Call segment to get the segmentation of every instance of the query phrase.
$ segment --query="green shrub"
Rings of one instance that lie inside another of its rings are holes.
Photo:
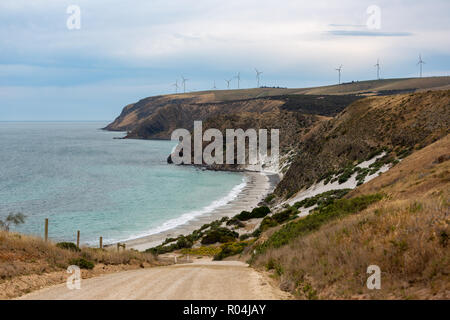
[[[75,251],[77,252],[81,250],[73,243],[69,242],[60,242],[56,244],[57,247],[63,249],[68,250]]]
[[[286,224],[281,229],[276,232],[265,242],[260,246],[258,252],[263,252],[269,247],[280,247],[290,242],[290,240],[318,229],[323,225],[334,219],[363,210],[373,203],[380,200],[383,197],[379,194],[372,194],[349,199],[334,200],[331,204],[324,204],[315,209],[311,214],[300,220]]]
[[[82,269],[93,269],[94,267],[94,263],[84,258],[77,258],[69,260],[69,264],[72,265],[76,265],[80,267]]]
[[[278,225],[277,221],[271,217],[265,217],[262,221],[258,229],[254,232],[254,236],[259,236],[261,232],[262,232],[270,228]]]
[[[235,217],[231,218],[231,219],[227,221],[226,225],[229,226],[234,225],[238,227],[242,227],[246,226],[240,221],[242,220],[240,220]]]
[[[263,200],[267,203],[269,203],[275,198],[275,194],[271,193],[272,194],[267,195],[265,199]]]
[[[202,238],[201,243],[204,244],[213,244],[218,242],[223,243],[234,241],[239,235],[238,233],[230,230],[226,228],[218,228],[210,231]]]
[[[265,217],[269,212],[270,214],[270,209],[266,206],[263,206],[255,208],[250,212],[246,211],[243,211],[239,214],[234,217],[234,218],[244,221],[254,218],[261,218]]]
[[[254,241],[242,241],[240,242],[232,242],[226,243],[221,246],[221,251],[217,254],[214,256],[214,260],[221,260],[229,256],[230,256],[242,253],[245,247],[249,246]]]
[[[293,215],[297,214],[298,212],[297,208],[291,207],[287,209],[273,215],[272,214],[272,219],[276,221],[279,224],[287,220]]]
[[[189,239],[183,236],[179,237],[176,243],[177,249],[187,248],[191,248],[193,246],[193,242],[191,241],[189,241]]]
[[[341,184],[345,182],[353,175],[354,169],[355,168],[347,167],[339,177],[338,180],[339,184]]]
[[[319,206],[321,205],[328,204],[332,203],[334,200],[339,199],[346,195],[351,189],[338,189],[336,190],[332,190],[316,195],[317,196],[307,198],[295,203],[293,207],[297,208],[297,209],[302,207],[304,208],[308,208],[316,204]]]
[[[239,240],[240,240],[242,241],[247,239],[251,237],[253,235],[249,234],[243,234],[239,236]]]

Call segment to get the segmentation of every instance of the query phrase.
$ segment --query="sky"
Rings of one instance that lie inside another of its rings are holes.
[[[450,75],[450,0],[392,0],[388,1],[342,0],[337,1],[265,0],[128,0],[0,0],[0,121],[40,121],[113,120],[125,105],[153,95],[173,93],[175,81],[181,82],[181,76],[187,77],[186,91],[210,90],[215,80],[217,89],[226,89],[225,79],[231,79],[230,88],[237,88],[236,73],[241,73],[240,88],[256,87],[256,68],[261,71],[261,86],[304,87],[333,84],[338,82],[337,66],[342,65],[342,82],[376,78],[375,62],[380,61],[381,78],[416,77],[419,71],[417,64],[419,53],[426,63],[423,67],[423,76]],[[75,5],[80,10],[76,18],[69,7]],[[71,28],[79,22],[79,28]]]

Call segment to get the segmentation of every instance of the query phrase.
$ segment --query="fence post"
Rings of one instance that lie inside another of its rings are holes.
[[[79,248],[80,240],[80,232],[78,229],[77,234],[77,245],[76,243],[77,248]]]
[[[120,247],[120,243],[117,243],[117,252],[119,252]]]
[[[103,249],[103,239],[101,236],[99,239],[99,245],[100,249]]]
[[[45,242],[49,241],[48,240],[48,218],[46,218],[45,221]]]

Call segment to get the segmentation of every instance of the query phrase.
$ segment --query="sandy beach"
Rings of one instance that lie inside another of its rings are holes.
[[[265,174],[257,172],[244,172],[246,185],[238,195],[231,201],[215,209],[210,212],[195,218],[182,225],[166,231],[136,239],[125,241],[126,247],[142,251],[160,244],[167,238],[172,237],[176,237],[180,235],[186,235],[191,233],[205,224],[224,217],[231,217],[239,213],[244,210],[250,210],[257,206],[259,202],[263,200],[268,193],[272,192],[279,180],[278,174]]]

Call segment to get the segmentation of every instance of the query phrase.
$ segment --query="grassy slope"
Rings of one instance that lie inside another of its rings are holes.
[[[254,258],[253,265],[260,268],[271,267],[279,277],[282,288],[293,292],[302,298],[369,298],[408,299],[413,298],[426,299],[430,298],[448,299],[450,263],[449,240],[450,158],[450,137],[446,136],[438,141],[414,153],[387,172],[350,193],[347,197],[351,198],[378,193],[386,194],[384,199],[355,214],[331,222],[314,232],[290,240],[289,244],[278,248],[270,248]],[[382,270],[381,290],[370,290],[366,289],[367,267],[372,264],[378,265]]]
[[[348,107],[335,118],[321,124],[306,134],[298,150],[298,155],[275,191],[277,195],[283,196],[290,195],[310,185],[331,171],[336,171],[361,160],[366,160],[372,152],[382,147],[407,149],[424,147],[449,133],[450,123],[450,90],[377,97],[371,97],[356,101]]]
[[[67,279],[66,268],[72,264],[78,264],[73,260],[83,258],[95,264],[93,270],[83,270],[82,277],[85,278],[100,274],[122,270],[153,266],[159,263],[152,254],[142,253],[128,250],[118,252],[114,250],[103,250],[91,248],[83,248],[79,251],[73,251],[59,248],[52,242],[46,242],[39,238],[23,235],[16,233],[0,231],[0,299],[12,298],[42,287],[63,282]]]

